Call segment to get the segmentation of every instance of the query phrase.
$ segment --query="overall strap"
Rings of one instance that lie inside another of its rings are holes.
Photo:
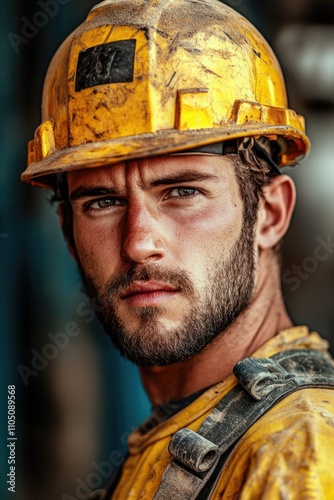
[[[234,373],[239,382],[217,405],[204,421],[197,432],[184,428],[175,433],[169,444],[169,452],[173,458],[165,470],[159,487],[153,500],[191,500],[208,499],[218,480],[225,463],[237,442],[257,420],[278,402],[293,392],[305,388],[334,388],[334,360],[326,353],[309,349],[301,350],[288,350],[267,359],[257,358],[247,358],[236,364]]]

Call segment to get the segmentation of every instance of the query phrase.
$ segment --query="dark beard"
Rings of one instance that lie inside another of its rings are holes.
[[[80,269],[84,285],[91,300],[97,305],[96,314],[113,343],[123,356],[139,366],[164,366],[185,361],[201,351],[234,322],[249,303],[254,285],[253,229],[245,224],[241,237],[234,245],[227,260],[222,262],[217,262],[213,272],[208,272],[207,286],[202,298],[196,293],[191,279],[185,271],[176,269],[170,270],[154,264],[135,266],[125,271],[110,282],[104,291],[100,292],[92,277],[86,275],[83,269]],[[160,307],[143,307],[133,310],[140,320],[140,326],[134,331],[128,331],[116,312],[116,298],[134,281],[156,280],[177,287],[188,299],[193,306],[179,328],[175,329],[168,329],[161,324],[159,317],[164,310]]]

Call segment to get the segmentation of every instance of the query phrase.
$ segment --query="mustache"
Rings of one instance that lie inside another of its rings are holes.
[[[164,267],[153,265],[147,265],[143,266],[135,266],[124,271],[110,281],[107,286],[105,291],[108,297],[118,295],[125,291],[129,286],[136,282],[140,281],[144,282],[152,280],[162,282],[163,284],[172,286],[189,295],[194,294],[194,287],[191,279],[188,273],[181,269],[175,269],[171,270]]]
[[[190,275],[185,271],[179,268],[175,268],[171,270],[165,267],[158,266],[154,264],[148,265],[135,265],[121,272],[108,282],[104,289],[99,288],[97,281],[92,275],[87,274],[81,265],[78,265],[83,287],[82,290],[88,297],[93,305],[95,311],[98,316],[103,309],[103,305],[107,300],[111,306],[115,306],[117,298],[122,293],[131,285],[139,281],[146,282],[151,280],[158,281],[162,283],[176,288],[187,296],[193,299],[196,297],[195,289]]]

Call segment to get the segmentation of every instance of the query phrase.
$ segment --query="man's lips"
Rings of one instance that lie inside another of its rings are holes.
[[[160,303],[170,299],[172,295],[173,295],[179,291],[179,288],[166,284],[158,282],[152,281],[148,281],[146,282],[138,282],[133,284],[128,287],[120,294],[120,298],[134,305],[142,306],[147,305],[152,305]]]
[[[136,294],[143,294],[155,292],[159,291],[168,292],[174,292],[178,291],[178,289],[170,285],[152,281],[142,282],[135,283],[126,288],[125,291],[120,294],[120,297],[123,299]]]

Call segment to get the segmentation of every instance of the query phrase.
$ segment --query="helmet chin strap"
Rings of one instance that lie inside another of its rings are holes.
[[[256,141],[254,141],[253,150],[257,155],[258,156],[267,161],[268,165],[269,164],[273,171],[274,171],[279,175],[283,174],[282,173],[278,166],[273,159],[268,153],[265,148],[264,148]]]

